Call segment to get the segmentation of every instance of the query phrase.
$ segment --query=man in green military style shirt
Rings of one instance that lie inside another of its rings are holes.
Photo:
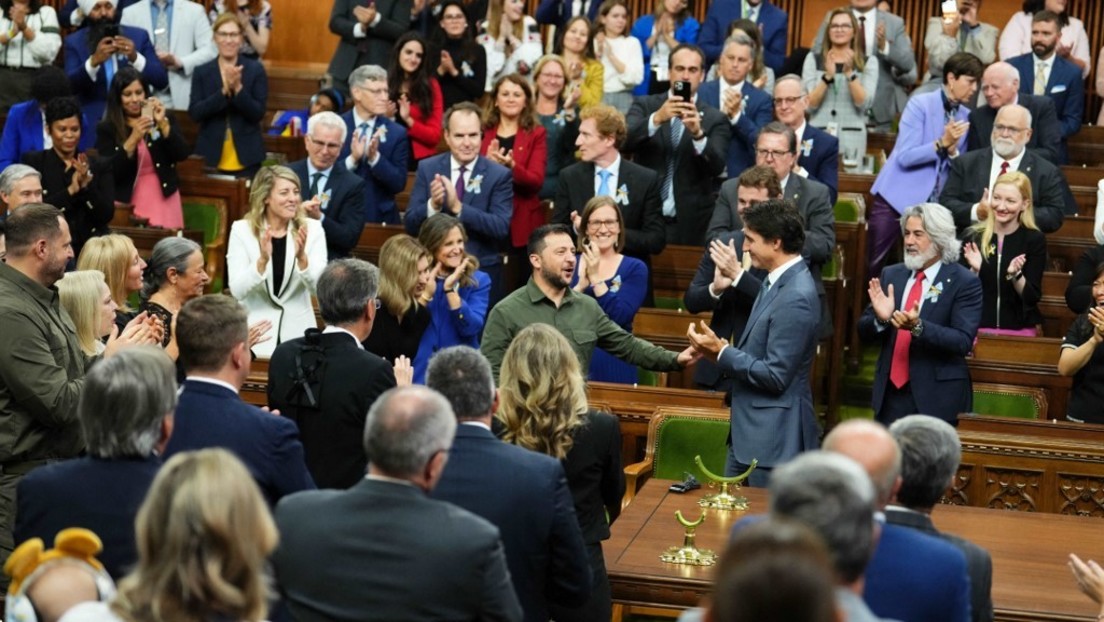
[[[566,225],[543,225],[532,232],[527,247],[533,275],[526,285],[510,294],[494,307],[488,317],[480,349],[490,362],[496,379],[506,350],[516,334],[532,323],[544,323],[554,326],[565,336],[575,352],[585,376],[595,347],[599,347],[629,363],[653,371],[675,371],[701,358],[691,346],[677,354],[638,338],[625,331],[609,318],[594,299],[576,292],[569,286],[575,267],[575,245]]]

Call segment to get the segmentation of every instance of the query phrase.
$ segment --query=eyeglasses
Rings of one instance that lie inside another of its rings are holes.
[[[795,104],[805,96],[798,96],[796,97],[777,97],[773,99],[773,102],[776,107],[791,106]]]
[[[757,155],[765,159],[778,159],[791,153],[787,151],[780,151],[764,149],[756,149],[755,152]]]
[[[378,310],[381,308],[381,302],[379,298],[378,298],[371,299],[375,309]]]
[[[609,220],[592,220],[588,221],[587,226],[588,230],[598,231],[604,227],[606,229],[611,231],[619,228],[620,224],[618,220],[614,219]]]
[[[994,132],[998,134],[1007,134],[1014,135],[1023,132],[1025,128],[1020,128],[998,124],[994,126]]]
[[[829,28],[833,30],[849,30],[853,29],[853,25],[848,23],[843,24],[831,24]]]
[[[238,39],[242,37],[242,33],[239,31],[228,32],[222,31],[215,32],[215,37],[221,39]]]
[[[314,145],[326,150],[332,151],[336,151],[341,150],[342,144],[338,143],[333,143],[323,142],[316,139],[309,135],[307,135],[307,139]]]

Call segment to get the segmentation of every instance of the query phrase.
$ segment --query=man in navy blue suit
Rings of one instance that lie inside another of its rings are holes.
[[[103,118],[110,82],[117,70],[128,65],[137,69],[154,89],[165,89],[168,85],[168,76],[146,31],[139,28],[118,25],[115,19],[117,0],[79,0],[80,9],[87,15],[86,25],[64,38],[65,71],[81,103],[86,119],[94,124]]]
[[[341,155],[346,169],[364,180],[364,223],[400,224],[399,211],[395,203],[395,196],[404,189],[407,181],[407,163],[409,156],[409,144],[406,129],[385,116],[389,99],[386,70],[376,65],[362,65],[348,76],[354,107],[342,116],[347,128]]]
[[[307,132],[304,138],[308,155],[307,159],[290,163],[289,167],[299,176],[304,208],[308,217],[321,221],[324,231],[330,260],[347,257],[358,240],[364,224],[364,181],[346,169],[338,160],[347,132],[346,124],[336,113],[327,111],[310,116],[307,125]]]
[[[774,113],[777,119],[791,128],[794,132],[799,149],[796,172],[800,176],[820,182],[828,187],[831,204],[835,204],[838,195],[839,155],[839,143],[837,138],[807,123],[806,112],[808,105],[808,93],[800,77],[795,74],[788,74],[776,79],[773,96]]]
[[[445,139],[451,151],[422,160],[418,166],[415,182],[405,216],[407,232],[416,237],[422,224],[428,217],[440,212],[455,216],[464,224],[468,237],[466,251],[479,259],[480,269],[490,275],[492,284],[491,307],[503,296],[501,254],[509,241],[513,202],[513,184],[510,170],[479,155],[482,138],[481,110],[474,103],[464,102],[450,108],[444,115]]]
[[[1020,92],[1050,98],[1054,104],[1061,127],[1061,147],[1058,164],[1068,163],[1067,140],[1081,129],[1084,111],[1084,82],[1080,68],[1070,61],[1056,54],[1056,49],[1061,33],[1058,14],[1045,10],[1035,13],[1032,22],[1032,52],[1011,58],[1006,61],[1017,69],[1020,75]]]
[[[752,85],[746,78],[752,66],[752,41],[740,31],[727,39],[719,60],[718,79],[703,83],[699,88],[698,95],[699,99],[721,111],[728,119],[732,131],[727,151],[727,178],[737,177],[747,168],[755,164],[755,142],[760,128],[772,121],[772,103],[770,95]]]
[[[718,0],[710,4],[699,38],[698,43],[706,53],[709,63],[716,61],[723,52],[723,46],[730,24],[738,19],[745,18],[757,23],[762,34],[764,63],[778,74],[785,60],[788,34],[788,16],[786,12],[775,6],[768,0]]]
[[[426,378],[428,387],[441,393],[449,402],[459,422],[447,465],[439,483],[431,494],[433,498],[453,503],[486,519],[499,528],[513,585],[528,622],[547,621],[550,617],[561,619],[554,608],[578,606],[585,603],[591,592],[592,575],[565,473],[559,461],[549,456],[503,442],[492,433],[490,423],[499,403],[489,362],[478,350],[465,346],[455,346],[438,352],[430,361]]]
[[[306,466],[303,448],[295,423],[243,402],[237,393],[250,372],[251,358],[246,310],[232,297],[216,294],[192,299],[177,313],[175,330],[181,360],[187,375],[175,414],[174,433],[165,451],[166,459],[179,452],[215,447],[231,450],[247,467],[271,506],[289,493],[316,488]]]
[[[906,208],[901,218],[905,252],[905,262],[884,268],[879,278],[871,279],[868,289],[871,302],[860,319],[858,329],[861,338],[882,343],[873,386],[873,407],[877,421],[887,425],[909,414],[926,413],[956,425],[958,413],[970,412],[972,404],[972,383],[965,358],[972,349],[981,317],[982,289],[978,277],[958,262],[961,243],[956,237],[954,218],[947,208],[932,202]]]
[[[602,0],[541,0],[534,16],[538,23],[556,26],[558,34],[563,32],[564,26],[574,17],[581,15],[586,16],[591,23],[595,23]]]

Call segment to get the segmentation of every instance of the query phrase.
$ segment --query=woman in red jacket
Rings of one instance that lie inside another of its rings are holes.
[[[409,159],[409,170],[416,170],[418,161],[435,154],[442,137],[443,96],[436,78],[432,77],[425,59],[428,49],[427,43],[419,32],[410,31],[401,36],[395,43],[388,73],[388,84],[391,101],[389,116],[407,128],[413,158]]]

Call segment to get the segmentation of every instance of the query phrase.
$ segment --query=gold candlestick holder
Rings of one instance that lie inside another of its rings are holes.
[[[720,492],[704,495],[699,501],[699,505],[704,508],[710,508],[729,511],[733,510],[744,511],[748,510],[748,501],[746,497],[737,494],[741,484],[754,470],[757,466],[757,460],[753,459],[749,467],[744,473],[730,477],[724,477],[713,473],[705,467],[700,455],[695,457],[695,463],[708,480],[712,483],[718,483],[722,486]]]
[[[698,549],[695,544],[696,535],[694,530],[707,518],[705,509],[696,521],[689,521],[684,518],[680,510],[674,512],[677,520],[686,529],[682,546],[672,546],[659,556],[663,562],[675,564],[701,566],[710,566],[716,563],[717,554],[708,549]]]

